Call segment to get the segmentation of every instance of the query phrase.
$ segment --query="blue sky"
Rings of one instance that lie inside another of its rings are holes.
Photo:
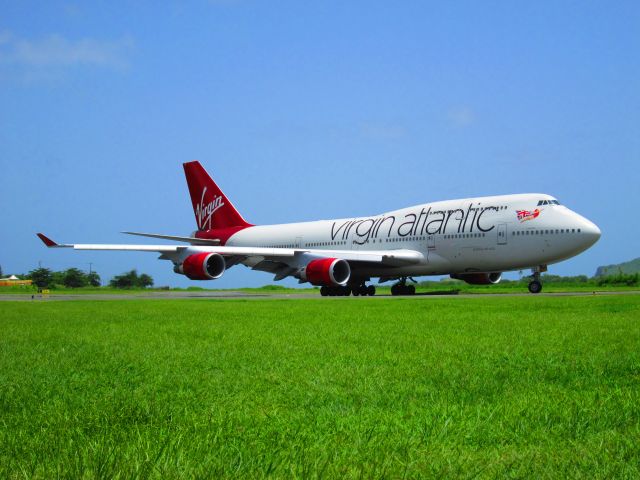
[[[523,192],[547,192],[599,225],[604,233],[599,243],[584,254],[550,268],[552,274],[593,274],[597,266],[638,258],[639,224],[635,210],[640,198],[640,2],[375,2],[272,2],[244,0],[223,0],[204,2],[0,2],[0,264],[5,272],[20,273],[41,265],[57,270],[92,265],[105,280],[132,267],[151,274],[159,285],[187,285],[192,283],[172,273],[169,262],[156,261],[155,254],[47,251],[33,234],[41,230],[60,242],[132,242],[121,230],[189,234],[195,226],[181,163],[198,158],[250,222],[260,224],[366,215],[440,199]],[[229,287],[271,284],[271,276],[235,266],[214,286]]]

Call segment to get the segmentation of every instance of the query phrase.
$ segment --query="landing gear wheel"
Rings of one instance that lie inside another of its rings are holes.
[[[328,296],[329,294],[329,287],[325,286],[323,286],[320,288],[320,292],[321,296]]]
[[[391,294],[395,296],[402,295],[415,295],[415,286],[411,285],[407,285],[403,283],[397,283],[391,287]]]
[[[376,289],[375,288],[373,285],[368,285],[370,286],[366,287],[367,295],[372,296],[376,295],[375,294]]]
[[[542,290],[542,284],[541,282],[537,280],[532,280],[528,285],[528,289],[532,294],[536,294],[541,292]]]

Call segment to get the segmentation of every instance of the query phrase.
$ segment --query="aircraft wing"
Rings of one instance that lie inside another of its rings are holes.
[[[48,248],[72,248],[76,250],[96,250],[119,251],[142,251],[155,252],[163,254],[167,254],[183,252],[187,251],[191,253],[218,253],[224,256],[261,256],[292,257],[295,253],[295,249],[273,248],[246,247],[209,246],[175,245],[150,245],[128,244],[60,244],[52,240],[41,233],[36,234]]]
[[[48,248],[72,248],[76,250],[134,251],[158,252],[165,258],[171,259],[175,257],[204,252],[215,253],[228,257],[254,258],[259,261],[265,260],[279,262],[288,264],[293,262],[288,259],[305,254],[319,258],[337,258],[352,262],[360,262],[381,264],[389,266],[403,266],[421,263],[424,259],[423,254],[417,251],[404,249],[372,251],[328,250],[296,248],[244,247],[236,246],[168,245],[107,244],[59,244],[41,233],[36,234]]]

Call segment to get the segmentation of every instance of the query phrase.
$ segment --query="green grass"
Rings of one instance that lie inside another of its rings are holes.
[[[148,288],[134,288],[120,289],[107,286],[99,287],[90,287],[74,288],[58,287],[49,289],[49,294],[54,295],[115,294],[122,295],[161,292],[175,291],[182,292],[186,291],[193,292],[222,291],[240,291],[248,293],[269,293],[276,294],[283,293],[287,294],[302,293],[308,293],[320,290],[309,286],[306,288],[290,288],[280,285],[266,285],[261,287],[249,288],[219,289],[213,288],[215,283],[205,283],[206,287],[200,287],[194,286],[183,288],[178,287]],[[37,287],[7,286],[0,286],[0,295],[5,294],[10,294],[39,295]]]
[[[639,478],[640,470],[640,295],[623,296],[413,299],[228,300],[14,302],[0,302],[0,478],[241,478],[286,477],[311,478],[528,477]]]

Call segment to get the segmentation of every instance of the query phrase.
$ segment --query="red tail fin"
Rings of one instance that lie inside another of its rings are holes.
[[[252,226],[246,222],[198,161],[193,161],[183,164],[198,228],[200,231],[223,228]]]

